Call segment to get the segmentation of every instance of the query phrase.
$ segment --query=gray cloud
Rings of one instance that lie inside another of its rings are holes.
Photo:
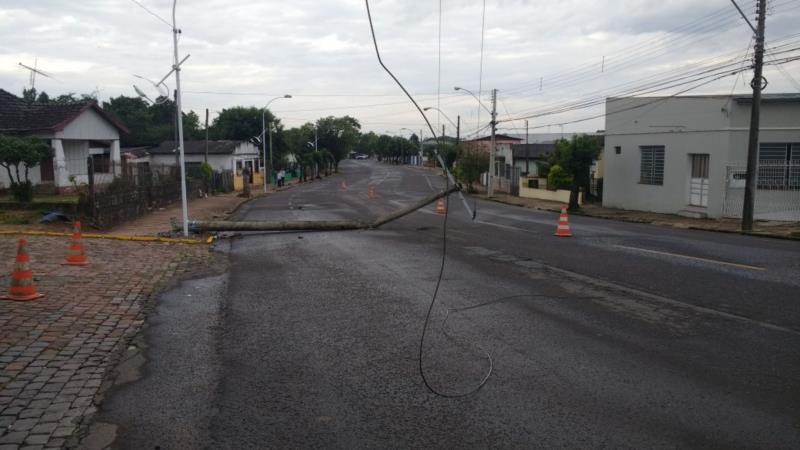
[[[392,82],[377,66],[362,0],[276,2],[272,1],[180,0],[178,7],[181,52],[192,54],[183,71],[186,108],[219,110],[236,104],[261,105],[271,96],[291,92],[296,98],[272,104],[276,113],[292,126],[324,115],[349,113],[361,119],[367,129],[381,131],[403,127],[418,129],[422,122]],[[656,0],[591,1],[491,0],[487,2],[486,34],[483,87],[486,95],[493,86],[501,89],[501,113],[531,110],[575,98],[694,61],[702,61],[734,51],[743,55],[751,35],[728,1]],[[41,79],[36,86],[52,94],[93,92],[98,87],[102,98],[133,94],[134,73],[157,79],[171,67],[171,29],[128,0],[4,0],[0,5],[0,87],[19,93],[27,82],[27,74],[15,65],[21,61],[31,65],[37,57],[41,68],[52,73],[58,80]],[[436,105],[438,2],[427,0],[372,0],[371,5],[384,59],[425,105]],[[444,0],[442,51],[442,109],[452,115],[461,114],[467,130],[478,128],[475,100],[452,92],[455,84],[477,90],[480,52],[481,0]],[[794,33],[800,16],[800,0],[773,0],[774,9],[769,19],[769,37],[774,38]],[[140,0],[163,18],[170,19],[171,0]],[[566,70],[592,64],[593,72],[581,73],[583,83],[564,85]],[[553,123],[596,113],[597,109],[536,120],[537,124]],[[768,70],[773,92],[793,88],[782,75]],[[731,92],[732,78],[705,88],[705,92]],[[570,127],[588,130],[603,127],[599,119]],[[649,43],[635,54],[627,48],[640,43]],[[687,29],[684,25],[704,16],[707,20]],[[230,92],[250,95],[214,95],[200,92]],[[603,55],[609,72],[599,73]],[[752,0],[741,3],[752,12]],[[537,90],[540,76],[546,89]]]

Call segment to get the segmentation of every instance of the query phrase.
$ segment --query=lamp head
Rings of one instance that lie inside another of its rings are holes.
[[[422,109],[424,110],[422,111],[427,111],[433,108],[431,107],[426,107]]]
[[[284,98],[292,98],[292,95],[288,94],[284,95]]]
[[[459,91],[463,89],[462,88],[457,86],[455,87],[454,88],[455,91]]]

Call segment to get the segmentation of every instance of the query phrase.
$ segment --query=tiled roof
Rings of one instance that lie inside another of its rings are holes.
[[[209,141],[208,149],[208,153],[214,155],[222,155],[233,154],[237,146],[243,142],[228,140],[219,140],[217,141]],[[205,154],[205,140],[195,140],[193,141],[184,141],[184,154]],[[149,150],[149,153],[154,155],[173,154],[176,147],[175,141],[165,141],[158,146]]]
[[[522,141],[522,139],[502,134],[495,134],[495,141],[518,141],[516,142]],[[467,142],[472,142],[491,141],[491,136],[487,136],[479,138],[473,139]]]
[[[92,109],[104,118],[110,124],[123,133],[128,133],[128,129],[116,118],[98,106],[97,102],[92,101],[69,104],[49,104],[29,103],[0,88],[0,132],[20,134],[48,131],[54,132],[63,130],[69,124],[87,110]]]
[[[555,151],[555,144],[551,143],[546,144],[512,144],[511,146],[513,157],[523,159],[541,159]]]

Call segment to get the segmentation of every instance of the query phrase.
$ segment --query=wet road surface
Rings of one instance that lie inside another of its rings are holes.
[[[429,207],[376,230],[332,233],[253,233],[219,244],[230,256],[230,270],[223,276],[189,282],[163,296],[146,332],[147,360],[140,379],[111,391],[98,420],[118,426],[114,448],[431,448],[673,447],[734,448],[798,448],[800,436],[800,244],[793,242],[623,223],[580,217],[571,218],[573,239],[553,238],[558,215],[479,201],[477,222],[472,222],[455,196],[451,195],[445,273],[425,344],[423,367],[434,388],[452,394],[471,391],[490,368],[482,348],[491,353],[494,369],[486,385],[474,394],[455,399],[439,397],[426,390],[418,371],[417,353],[423,321],[434,289],[442,254],[442,217]],[[444,179],[431,170],[383,165],[370,161],[347,161],[338,175],[248,203],[238,213],[243,220],[371,218],[406,205],[444,186]],[[374,185],[377,199],[368,199],[368,185]]]

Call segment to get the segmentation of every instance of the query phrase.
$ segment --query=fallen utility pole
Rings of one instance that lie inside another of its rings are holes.
[[[352,220],[314,221],[189,221],[189,229],[196,232],[217,231],[341,231],[367,229],[374,229],[412,213],[460,189],[457,185],[451,185],[447,190],[434,193],[410,206],[377,218],[371,222]],[[181,225],[173,220],[173,229],[180,229]]]

